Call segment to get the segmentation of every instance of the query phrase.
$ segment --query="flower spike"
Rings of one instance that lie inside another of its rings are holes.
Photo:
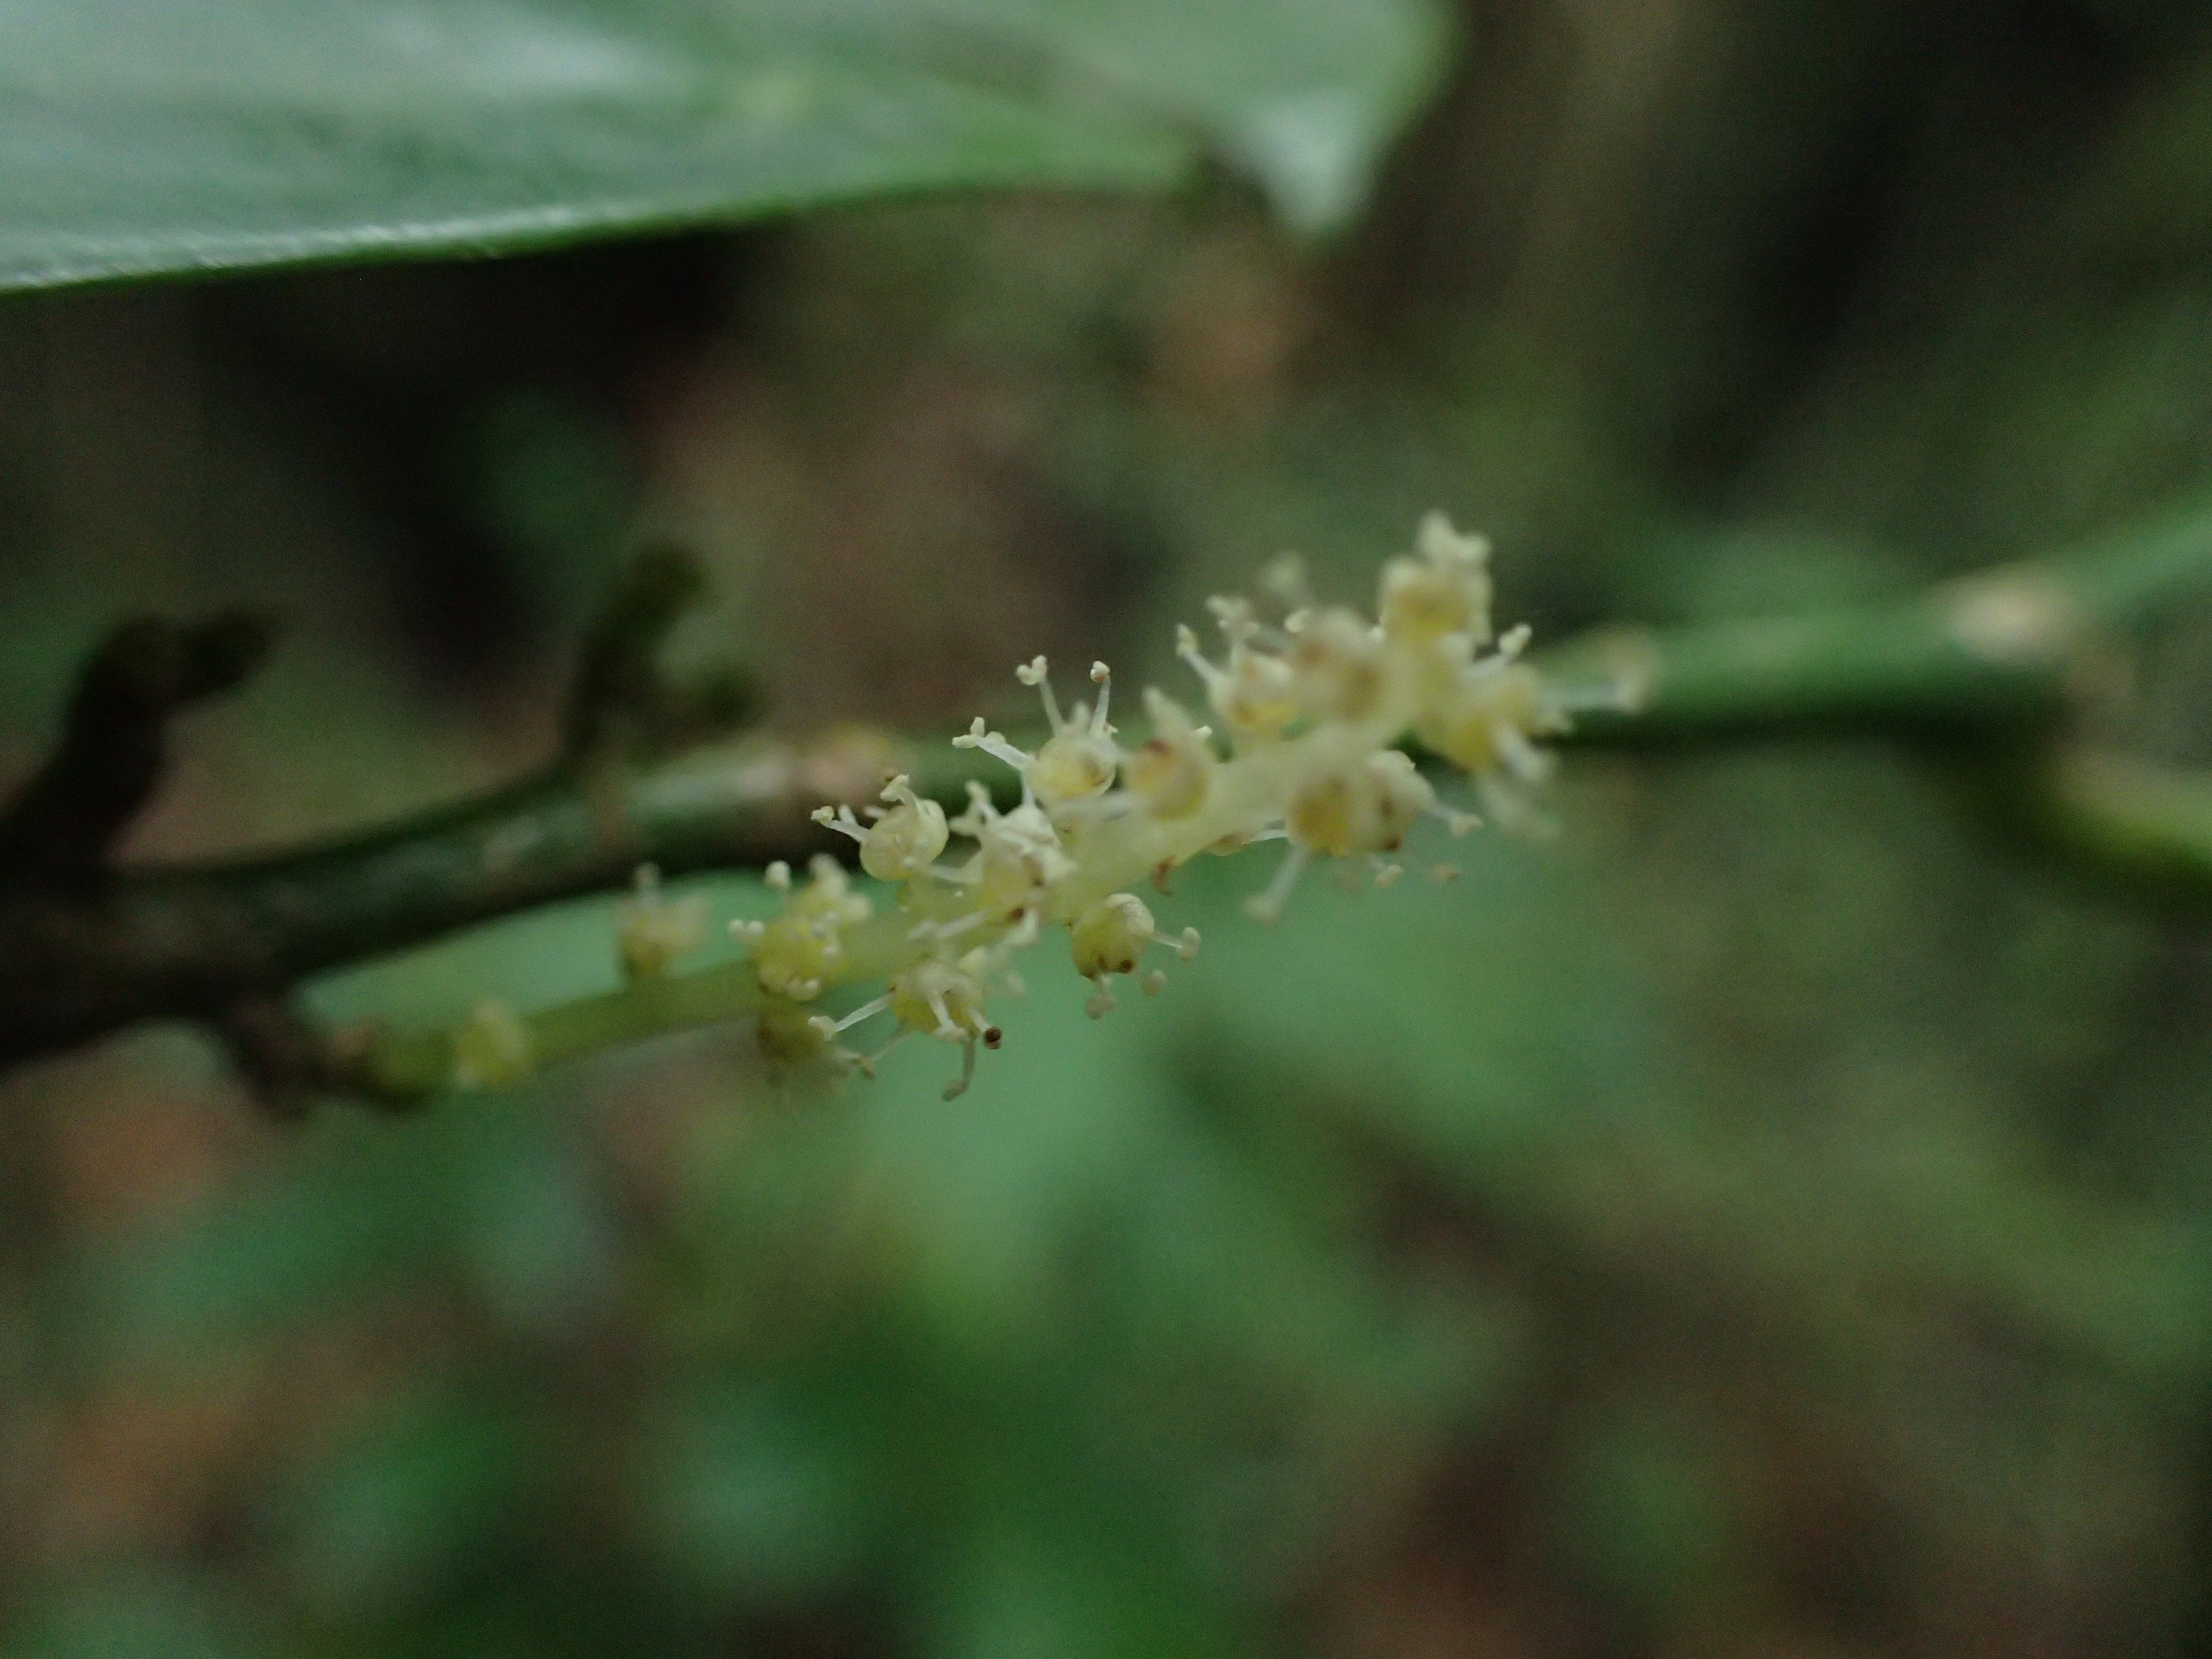
[[[1307,866],[1334,860],[1362,886],[1391,887],[1414,860],[1401,851],[1429,817],[1461,836],[1486,819],[1507,829],[1541,830],[1536,794],[1554,764],[1543,740],[1565,731],[1577,708],[1619,705],[1629,688],[1558,688],[1525,658],[1526,627],[1493,635],[1488,544],[1432,514],[1419,526],[1412,552],[1383,565],[1374,616],[1314,599],[1294,567],[1281,564],[1267,579],[1269,614],[1289,611],[1279,628],[1237,596],[1210,601],[1227,655],[1209,659],[1189,629],[1178,629],[1177,653],[1200,678],[1226,748],[1164,692],[1146,690],[1148,739],[1125,750],[1109,716],[1111,675],[1103,661],[1089,670],[1096,696],[1062,708],[1041,654],[1015,671],[1039,696],[1048,733],[1032,753],[978,718],[954,744],[992,755],[1019,777],[1020,801],[1002,810],[979,782],[956,817],[896,775],[866,813],[824,806],[815,819],[856,843],[862,869],[895,890],[883,915],[830,860],[817,860],[803,887],[779,864],[767,873],[782,908],[773,920],[732,924],[750,948],[778,1044],[829,1046],[860,1023],[889,1012],[897,1032],[872,1054],[830,1050],[863,1073],[909,1036],[959,1047],[960,1070],[944,1091],[950,1100],[970,1086],[978,1050],[1001,1042],[987,1006],[995,989],[1019,993],[1011,959],[1050,927],[1066,927],[1073,969],[1091,988],[1085,1008],[1096,1017],[1115,1006],[1111,981],[1127,976],[1157,994],[1167,976],[1142,960],[1157,945],[1188,962],[1200,945],[1195,930],[1165,931],[1131,890],[1148,880],[1164,895],[1175,869],[1203,852],[1231,853],[1265,840],[1288,842],[1273,882],[1246,905],[1261,921],[1278,918]],[[1463,775],[1483,817],[1439,799],[1437,787],[1400,745],[1411,736]],[[840,1018],[805,1010],[831,988],[872,984],[883,989]],[[1450,866],[1420,864],[1439,883],[1457,876]]]

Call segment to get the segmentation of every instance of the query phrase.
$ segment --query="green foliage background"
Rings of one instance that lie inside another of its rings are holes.
[[[1250,861],[1206,861],[1160,908],[1208,940],[1165,995],[1094,1025],[1048,964],[965,1100],[938,1102],[941,1055],[902,1050],[878,1085],[826,1094],[767,1076],[738,1032],[659,1046],[398,1121],[334,1107],[302,1128],[263,1127],[194,1038],[149,1032],[0,1084],[0,1606],[11,1655],[706,1654],[2166,1654],[2204,1645],[2212,1348],[2212,974],[2200,921],[2134,913],[2013,860],[1965,815],[1944,767],[1868,744],[1574,761],[1553,843],[1470,842],[1457,884],[1352,896],[1315,881],[1272,932],[1238,917]],[[562,645],[629,536],[673,527],[710,550],[736,597],[702,650],[739,641],[784,713],[945,726],[1041,644],[1167,672],[1164,623],[1286,544],[1347,591],[1431,504],[1496,532],[1504,607],[1543,628],[1782,612],[1894,593],[2113,524],[2212,474],[2212,36],[2193,5],[1697,1],[1610,9],[1475,0],[1456,23],[1394,5],[1248,3],[883,6],[435,9],[468,39],[572,40],[577,29],[668,66],[633,102],[479,84],[457,56],[408,81],[357,34],[392,9],[16,4],[0,98],[0,281],[537,244],[594,229],[723,222],[944,185],[1178,185],[1163,204],[1044,194],[841,209],[710,239],[516,264],[12,300],[0,314],[0,482],[10,746],[27,763],[85,644],[114,606],[277,599],[296,629],[267,683],[212,717],[144,851],[271,841],[421,802],[512,767],[548,733]],[[532,1006],[613,982],[608,903],[515,919],[310,988],[319,1011],[432,1024],[493,989]],[[2112,736],[2169,760],[2207,759],[2207,632],[2167,628]],[[766,140],[730,116],[748,76],[817,73],[831,88]],[[273,134],[308,116],[350,135],[303,174]],[[737,876],[702,883],[718,921],[766,908]],[[365,185],[347,155],[458,157]]]

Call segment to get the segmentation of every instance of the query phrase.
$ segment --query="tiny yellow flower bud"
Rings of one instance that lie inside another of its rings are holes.
[[[704,942],[707,927],[705,898],[696,893],[672,904],[664,898],[658,866],[647,863],[635,872],[635,897],[621,908],[617,930],[617,946],[626,976],[634,980],[663,975],[672,963],[696,949]]]
[[[1071,714],[1063,716],[1049,680],[1048,659],[1041,655],[1015,671],[1018,680],[1039,690],[1051,735],[1033,757],[976,718],[969,732],[953,740],[956,747],[976,748],[1021,771],[1030,793],[1048,810],[1103,795],[1112,783],[1120,759],[1109,719],[1110,672],[1103,662],[1093,663],[1091,678],[1101,688],[1096,708],[1079,702]]]
[[[968,884],[977,910],[994,919],[1012,922],[1033,908],[1044,889],[1073,873],[1078,866],[1065,851],[1049,816],[1034,802],[1026,802],[1008,813],[999,813],[981,785],[970,785],[971,808],[952,827],[978,841],[978,853],[957,878]]]
[[[869,875],[890,882],[905,881],[927,871],[948,844],[949,832],[945,812],[937,803],[917,796],[906,775],[899,775],[884,790],[882,798],[895,804],[878,817],[860,842],[860,862]]]
[[[781,1064],[801,1064],[822,1056],[829,1047],[828,1039],[811,1022],[801,1006],[780,1000],[770,1003],[761,1013],[757,1025],[757,1040],[763,1058]]]
[[[981,979],[987,952],[975,951],[957,964],[935,957],[927,957],[890,980],[887,1002],[903,1035],[919,1032],[962,1047],[962,1070],[941,1093],[948,1102],[964,1092],[973,1079],[976,1044],[996,1049],[1003,1038],[1000,1028],[991,1024],[982,1010],[986,994]]]
[[[526,1080],[535,1068],[531,1036],[517,1012],[505,1001],[492,1000],[479,1003],[453,1036],[453,1082],[459,1090],[483,1091],[511,1088]]]
[[[1026,773],[1039,799],[1048,806],[1083,799],[1103,793],[1113,781],[1118,759],[1117,751],[1110,739],[1073,729],[1044,742]]]
[[[1231,645],[1226,668],[1214,665],[1200,653],[1195,635],[1186,627],[1178,629],[1178,653],[1206,683],[1210,704],[1232,736],[1243,742],[1277,737],[1297,717],[1298,703],[1292,668],[1281,659],[1252,648],[1240,639]]]
[[[1135,972],[1139,957],[1155,934],[1155,921],[1149,908],[1133,895],[1117,892],[1090,906],[1070,925],[1073,963],[1079,975],[1088,980],[1101,973],[1127,975]]]
[[[1104,793],[1112,784],[1120,759],[1109,717],[1111,690],[1110,670],[1103,661],[1092,664],[1090,678],[1101,688],[1095,709],[1079,702],[1071,716],[1062,719],[1046,675],[1047,661],[1041,655],[1017,677],[1038,687],[1053,733],[1027,769],[1027,778],[1038,799],[1047,807],[1091,799]]]
[[[853,891],[849,874],[836,860],[825,854],[817,854],[808,862],[810,883],[790,894],[787,909],[795,918],[830,922],[842,928],[869,920],[873,907],[866,895]]]
[[[1391,750],[1367,757],[1352,764],[1330,766],[1310,775],[1294,789],[1286,821],[1291,837],[1301,848],[1330,856],[1344,857],[1395,851],[1420,816],[1435,804],[1435,792],[1401,751]]]
[[[1399,750],[1389,750],[1370,757],[1369,769],[1378,782],[1377,819],[1383,838],[1382,851],[1396,850],[1423,815],[1436,808],[1437,798],[1433,786],[1423,776],[1409,757]]]
[[[988,1047],[998,1047],[1000,1032],[983,1014],[985,991],[979,977],[965,967],[934,957],[925,958],[891,979],[889,985],[890,1010],[903,1029],[949,1042],[968,1043],[981,1038]]]
[[[1147,690],[1145,701],[1154,733],[1150,740],[1130,755],[1123,766],[1127,786],[1156,819],[1175,819],[1189,816],[1205,802],[1216,760],[1205,738],[1182,707],[1157,690]]]
[[[786,893],[782,915],[768,922],[741,925],[738,930],[750,944],[757,978],[769,994],[799,1002],[811,1001],[823,993],[842,956],[842,931],[868,920],[873,909],[866,896],[853,892],[846,872],[827,855],[818,857],[809,866],[812,878],[804,889],[791,890],[789,869],[779,864],[769,868],[769,884]]]
[[[1389,636],[1412,643],[1425,643],[1448,634],[1466,634],[1479,646],[1489,640],[1491,586],[1486,567],[1490,549],[1484,538],[1459,536],[1442,514],[1431,513],[1424,520],[1417,536],[1417,557],[1398,557],[1387,562],[1382,574],[1377,609],[1382,626]]]
[[[1461,676],[1445,703],[1421,723],[1419,735],[1424,742],[1462,770],[1477,776],[1506,771],[1533,783],[1547,771],[1547,761],[1529,738],[1560,731],[1565,723],[1537,671],[1523,663],[1510,662],[1486,673],[1478,670]]]
[[[1111,975],[1136,974],[1143,951],[1155,942],[1172,947],[1184,961],[1194,957],[1200,943],[1196,929],[1187,928],[1179,938],[1159,933],[1150,909],[1133,894],[1119,892],[1091,904],[1070,923],[1072,958],[1077,972],[1097,988],[1085,1009],[1095,1019],[1116,1006],[1107,982]],[[1149,975],[1146,986],[1148,994],[1156,994],[1164,983],[1164,975]]]
[[[1313,718],[1362,721],[1373,716],[1382,706],[1389,686],[1389,670],[1381,640],[1373,627],[1357,613],[1343,607],[1330,607],[1303,617],[1288,658],[1302,710]]]

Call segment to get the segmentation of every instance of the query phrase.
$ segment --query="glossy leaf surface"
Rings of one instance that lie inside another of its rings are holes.
[[[1430,86],[1443,45],[1436,14],[1417,0],[1260,0],[1190,12],[1162,0],[848,0],[801,6],[763,0],[0,0],[0,289],[362,258],[499,253],[927,190],[1006,185],[1154,190],[1176,185],[1209,149],[1258,179],[1295,224],[1325,229],[1356,208],[1375,156]]]

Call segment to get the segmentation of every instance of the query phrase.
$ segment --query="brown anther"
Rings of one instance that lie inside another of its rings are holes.
[[[989,1026],[981,1033],[981,1039],[986,1048],[995,1051],[1000,1047],[1003,1040],[1003,1030],[996,1026]]]
[[[1154,868],[1152,873],[1152,881],[1157,890],[1164,896],[1171,896],[1170,877],[1174,866],[1172,860],[1162,860]]]

